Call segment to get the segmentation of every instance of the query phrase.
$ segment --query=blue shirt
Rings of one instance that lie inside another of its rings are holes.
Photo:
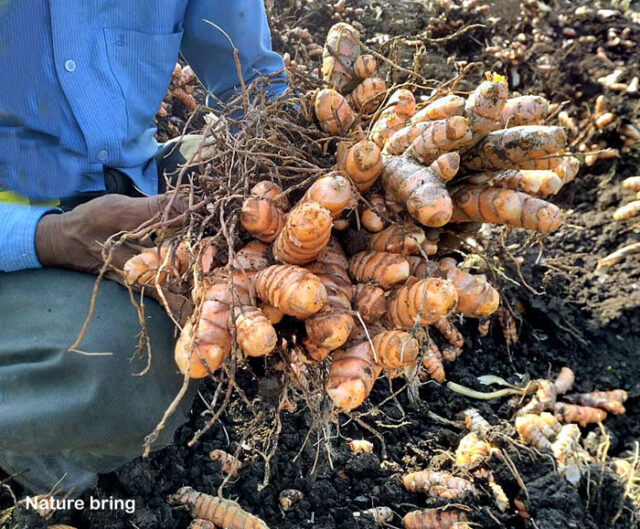
[[[106,165],[124,172],[143,193],[157,193],[157,174],[154,158],[157,148],[153,118],[165,94],[180,51],[209,91],[224,101],[238,89],[238,79],[230,43],[220,31],[203,20],[214,22],[228,34],[238,51],[244,79],[249,82],[258,75],[273,73],[283,68],[282,59],[271,50],[270,35],[262,0],[2,0],[0,4],[0,70],[2,77],[0,96],[0,196],[10,191],[27,198],[31,204],[60,199],[82,192],[104,190],[103,170]],[[0,202],[0,272],[41,266],[35,253],[34,238],[37,221],[52,207]]]

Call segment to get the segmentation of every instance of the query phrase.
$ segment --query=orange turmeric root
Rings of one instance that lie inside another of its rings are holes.
[[[615,415],[620,415],[626,413],[623,404],[627,399],[628,395],[626,391],[619,389],[615,390],[607,391],[596,391],[588,393],[578,394],[571,397],[570,401],[581,405],[599,408]]]
[[[399,155],[407,152],[416,159],[426,165],[430,164],[441,155],[455,149],[470,140],[471,134],[468,128],[467,119],[461,116],[456,116],[446,119],[419,123],[399,130],[387,141],[383,153],[389,155]]]
[[[376,334],[372,339],[373,346],[377,356],[378,362],[386,369],[398,369],[405,366],[411,366],[415,363],[419,350],[418,342],[408,333],[401,331],[390,330]]]
[[[445,373],[442,354],[438,347],[433,342],[429,342],[422,359],[422,366],[428,375],[434,380],[438,382],[443,382],[446,376]]]
[[[283,195],[280,186],[268,180],[263,180],[253,186],[250,192],[251,195],[272,200],[277,207],[284,211],[289,211],[290,205],[287,196]]]
[[[333,219],[339,217],[343,210],[349,205],[353,198],[351,186],[347,178],[336,172],[332,172],[314,181],[300,201],[300,203],[307,202],[314,202],[329,211]]]
[[[411,329],[418,320],[420,325],[427,325],[447,317],[454,310],[457,303],[457,293],[452,283],[446,280],[437,278],[417,280],[396,290],[389,299],[387,306],[387,316],[394,327],[404,329]]]
[[[283,228],[274,242],[273,249],[274,258],[278,261],[293,264],[306,264],[316,259],[326,248],[330,238],[332,224],[330,211],[314,202],[301,202],[288,215]]]
[[[322,130],[332,135],[346,136],[355,121],[356,115],[344,97],[336,91],[332,89],[321,89],[315,96],[314,107],[316,116]]]
[[[575,381],[575,376],[572,370],[567,367],[563,367],[554,382],[556,389],[557,394],[561,395],[566,393],[572,388]]]
[[[489,284],[484,275],[473,275],[465,271],[458,268],[455,261],[450,258],[443,258],[439,264],[439,270],[444,273],[444,277],[453,283],[456,289],[458,296],[458,303],[455,311],[468,317],[479,318],[488,316],[492,314],[497,310],[499,303],[499,292]]]
[[[354,72],[358,78],[363,80],[372,76],[375,72],[377,68],[377,62],[374,56],[369,54],[364,54],[358,56],[354,63]]]
[[[487,433],[490,431],[491,427],[490,423],[484,418],[476,408],[468,408],[462,412],[462,416],[465,423],[465,426],[470,432],[475,434],[482,438],[486,437]]]
[[[380,114],[379,118],[372,125],[369,135],[369,139],[373,140],[379,148],[383,148],[387,140],[397,131],[404,127],[410,118],[415,113],[416,103],[413,94],[408,89],[397,89],[391,96],[383,111]]]
[[[410,267],[408,261],[399,255],[382,252],[361,252],[354,255],[351,259],[349,267],[349,272],[356,282],[360,282],[364,283],[372,281],[386,289],[397,283],[404,281],[409,277]]]
[[[176,343],[174,353],[175,361],[181,373],[189,373],[189,377],[196,379],[202,378],[217,370],[230,353],[232,340],[228,325],[230,313],[230,308],[228,304],[213,300],[204,302],[198,322],[188,321],[184,326]]]
[[[463,336],[453,323],[445,319],[440,319],[433,324],[440,333],[451,346],[442,351],[442,355],[443,359],[449,362],[453,362],[461,353],[464,342]]]
[[[375,233],[382,231],[384,228],[386,223],[383,217],[388,217],[389,215],[384,198],[380,195],[375,195],[369,198],[369,202],[373,208],[367,207],[362,211],[360,220],[363,227],[370,232]]]
[[[410,120],[412,124],[428,121],[432,121],[446,119],[455,116],[463,116],[465,112],[465,99],[456,95],[451,94],[437,99],[420,110],[415,113]]]
[[[434,509],[415,510],[410,512],[405,515],[402,521],[404,529],[452,529],[460,522],[464,522],[467,518],[465,512],[461,510],[453,508],[444,510],[432,508]]]
[[[554,171],[546,170],[519,170],[512,169],[499,172],[473,174],[468,181],[473,184],[483,184],[515,190],[534,195],[546,196],[556,194],[560,189],[564,183],[560,176]]]
[[[488,134],[501,128],[501,122],[500,118],[502,110],[508,98],[508,86],[505,78],[501,75],[486,73],[487,79],[479,85],[469,97],[466,103],[465,112],[472,135],[472,139],[468,146],[474,145]]]
[[[376,364],[369,341],[365,341],[334,352],[326,387],[327,393],[336,407],[343,410],[351,410],[360,406],[370,393],[373,386],[383,367]]]
[[[284,214],[271,200],[254,196],[250,196],[245,199],[242,206],[240,222],[244,229],[259,240],[268,243],[274,241],[282,229],[285,223]]]
[[[269,250],[268,246],[264,243],[256,240],[252,240],[239,250],[236,254],[234,264],[238,269],[249,271],[256,271],[267,267],[269,262],[268,254]]]
[[[447,499],[461,499],[470,494],[475,492],[475,488],[471,482],[465,479],[453,476],[450,473],[425,470],[407,474],[402,477],[402,481],[405,488],[408,492],[422,493]]]
[[[242,464],[235,456],[224,451],[219,449],[215,449],[210,452],[209,456],[212,461],[221,463],[221,469],[224,474],[227,474],[232,476],[236,476],[238,472],[241,468]]]
[[[327,292],[319,278],[303,268],[291,265],[272,265],[258,272],[255,278],[255,287],[257,295],[264,301],[280,310],[286,314],[303,320],[319,311],[327,301]]]
[[[327,302],[319,311],[305,320],[305,326],[309,339],[317,346],[323,349],[332,350],[341,347],[347,340],[353,328],[354,322],[353,317],[349,314],[353,292],[352,284],[347,272],[348,262],[341,247],[337,241],[332,240],[326,250],[319,256],[318,260],[305,268],[311,272],[323,283],[327,292]]]
[[[385,166],[382,176],[382,182],[387,199],[404,204],[410,215],[423,225],[431,227],[439,227],[448,223],[453,213],[453,205],[444,181],[438,173],[439,169],[434,170],[434,165],[427,168],[406,155],[400,156],[394,156],[385,161]],[[433,163],[438,167],[438,161]]]
[[[470,151],[465,158],[465,168],[472,170],[488,170],[517,168],[524,169],[552,169],[560,164],[560,158],[554,156],[565,148],[567,141],[566,132],[562,128],[551,126],[531,125],[499,130],[492,132]]]
[[[128,259],[123,268],[126,280],[128,284],[132,285],[136,284],[154,286],[158,283],[162,284],[166,283],[170,276],[178,276],[178,270],[173,266],[168,257],[169,247],[165,246],[155,248],[148,248],[144,249],[138,254]],[[158,273],[160,268],[166,262],[162,271]]]
[[[256,357],[264,356],[272,352],[276,345],[277,341],[277,334],[270,321],[259,308],[248,306],[235,308],[236,316],[235,322],[236,330],[236,337],[238,344],[247,356]]]
[[[577,423],[583,427],[590,423],[595,423],[604,421],[607,416],[607,412],[601,409],[588,406],[581,406],[573,404],[561,403],[556,403],[554,409],[557,419],[566,423]]]
[[[346,23],[341,22],[332,26],[328,32],[322,56],[322,76],[324,80],[329,82],[339,91],[343,91],[348,90],[353,87],[357,79],[354,70],[354,64],[360,55],[360,36],[357,30],[352,26]]]
[[[360,283],[355,286],[353,300],[354,307],[360,314],[365,323],[372,323],[380,320],[386,312],[386,302],[385,291],[381,288],[374,285]]]
[[[515,427],[521,439],[524,443],[535,447],[541,450],[551,450],[551,439],[554,439],[556,432],[545,424],[540,415],[534,414],[528,414],[516,418]]]
[[[236,502],[222,498],[216,497],[196,491],[190,487],[183,487],[174,494],[168,496],[167,501],[171,505],[183,505],[187,507],[191,516],[195,518],[211,521],[218,526],[227,529],[268,529],[268,526],[259,518],[247,512]]]
[[[455,459],[456,465],[461,466],[473,464],[481,460],[489,458],[493,453],[499,453],[499,449],[493,446],[489,443],[481,439],[475,433],[470,432],[461,439],[455,453]]]
[[[533,125],[541,123],[547,115],[549,110],[549,103],[544,97],[532,95],[527,95],[508,99],[505,103],[500,115],[501,121],[504,127],[511,127],[527,125]]]
[[[364,139],[357,142],[348,148],[343,156],[339,148],[338,159],[338,166],[342,170],[349,176],[358,190],[362,192],[367,190],[375,183],[382,172],[383,168],[382,155],[379,147],[371,140]]]
[[[553,204],[513,190],[479,186],[465,185],[457,188],[453,191],[451,196],[454,202],[453,213],[451,217],[451,222],[485,222],[493,224],[505,224],[530,230],[545,233],[553,231],[559,227],[562,217],[561,210]]]
[[[368,114],[375,111],[380,104],[383,98],[387,87],[384,80],[376,77],[369,77],[361,82],[346,98],[348,103],[356,110]]]
[[[370,240],[372,249],[376,251],[383,252],[406,255],[419,253],[421,246],[425,241],[426,237],[423,229],[410,222],[400,224],[396,223],[392,224],[387,228],[373,235]]]
[[[619,208],[614,212],[613,217],[615,221],[621,221],[628,220],[637,216],[640,215],[640,200],[635,200]]]

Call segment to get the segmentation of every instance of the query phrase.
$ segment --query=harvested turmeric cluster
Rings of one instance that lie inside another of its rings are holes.
[[[541,378],[533,382],[537,387],[535,394],[527,404],[518,410],[515,424],[517,432],[524,443],[543,451],[548,450],[552,452],[557,463],[559,473],[572,484],[577,484],[582,473],[580,467],[583,462],[589,460],[589,456],[580,445],[581,434],[578,424],[583,427],[591,423],[598,423],[606,419],[608,413],[620,415],[626,412],[623,404],[627,398],[627,392],[620,389],[608,391],[596,391],[588,393],[565,395],[573,386],[575,378],[571,369],[563,367],[554,382]],[[560,402],[556,399],[562,395],[566,402]]]
[[[189,284],[195,309],[190,320],[182,327],[174,355],[181,373],[200,379],[218,370],[236,347],[247,357],[264,357],[290,341],[277,330],[285,317],[303,322],[305,336],[294,336],[313,363],[330,360],[325,392],[340,410],[351,410],[363,404],[381,373],[391,377],[446,379],[444,363],[454,361],[462,351],[464,338],[452,321],[454,317],[485,319],[499,309],[499,294],[486,277],[462,268],[455,259],[437,254],[444,225],[485,222],[547,232],[559,226],[560,210],[545,200],[577,175],[578,161],[567,153],[564,129],[543,125],[549,105],[541,96],[509,97],[506,79],[491,73],[467,98],[448,93],[418,106],[413,91],[402,87],[390,93],[374,56],[364,53],[357,30],[342,21],[330,29],[322,53],[322,76],[328,87],[311,93],[317,123],[324,132],[337,138],[334,166],[302,190],[300,185],[283,190],[272,175],[255,184],[243,198],[239,216],[240,236],[253,239],[231,254],[226,265],[216,267],[214,246],[203,243],[143,251],[124,266],[129,284],[160,286],[172,280]],[[361,219],[363,244],[354,255],[339,234]],[[200,258],[200,275],[186,277],[194,257]],[[307,33],[296,37],[308,42]]]

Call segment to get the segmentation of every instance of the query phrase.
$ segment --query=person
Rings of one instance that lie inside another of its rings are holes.
[[[145,298],[146,324],[153,354],[148,373],[137,377],[147,360],[136,357],[140,326],[126,288],[115,282],[103,281],[98,292],[94,314],[81,346],[82,351],[70,352],[87,314],[96,273],[102,265],[101,246],[112,234],[133,229],[165,209],[166,201],[158,192],[167,158],[158,154],[153,118],[165,94],[180,51],[208,91],[224,102],[240,89],[232,45],[236,48],[243,78],[247,83],[261,75],[274,75],[270,96],[277,97],[285,88],[282,59],[271,48],[271,40],[263,0],[90,0],[56,1],[28,0],[0,2],[0,68],[4,74],[0,97],[0,468],[34,493],[47,493],[55,487],[79,492],[95,485],[98,473],[108,472],[142,454],[144,439],[153,430],[180,389],[183,379],[173,362],[174,327],[159,304]],[[156,450],[171,443],[175,430],[185,421],[195,393],[192,387],[152,447]],[[123,246],[114,255],[112,265],[119,270],[137,248]]]

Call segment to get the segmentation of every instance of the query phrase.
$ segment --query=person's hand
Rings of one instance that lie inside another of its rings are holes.
[[[136,198],[113,194],[103,196],[89,201],[68,212],[43,216],[37,226],[35,236],[35,247],[38,258],[43,266],[55,266],[87,273],[97,274],[104,264],[102,255],[104,244],[111,236],[120,232],[131,232],[150,219],[160,220],[171,198],[167,195]],[[148,237],[135,241],[128,241],[112,249],[111,265],[117,270],[121,270],[127,260],[138,253],[143,247],[153,245]],[[165,295],[172,311],[177,315],[185,312],[185,299],[167,291]],[[184,202],[177,197],[172,206],[171,214],[175,216],[183,212],[185,208]],[[122,275],[111,269],[105,275],[110,279],[123,283]],[[155,288],[146,288],[147,294],[157,298]]]

